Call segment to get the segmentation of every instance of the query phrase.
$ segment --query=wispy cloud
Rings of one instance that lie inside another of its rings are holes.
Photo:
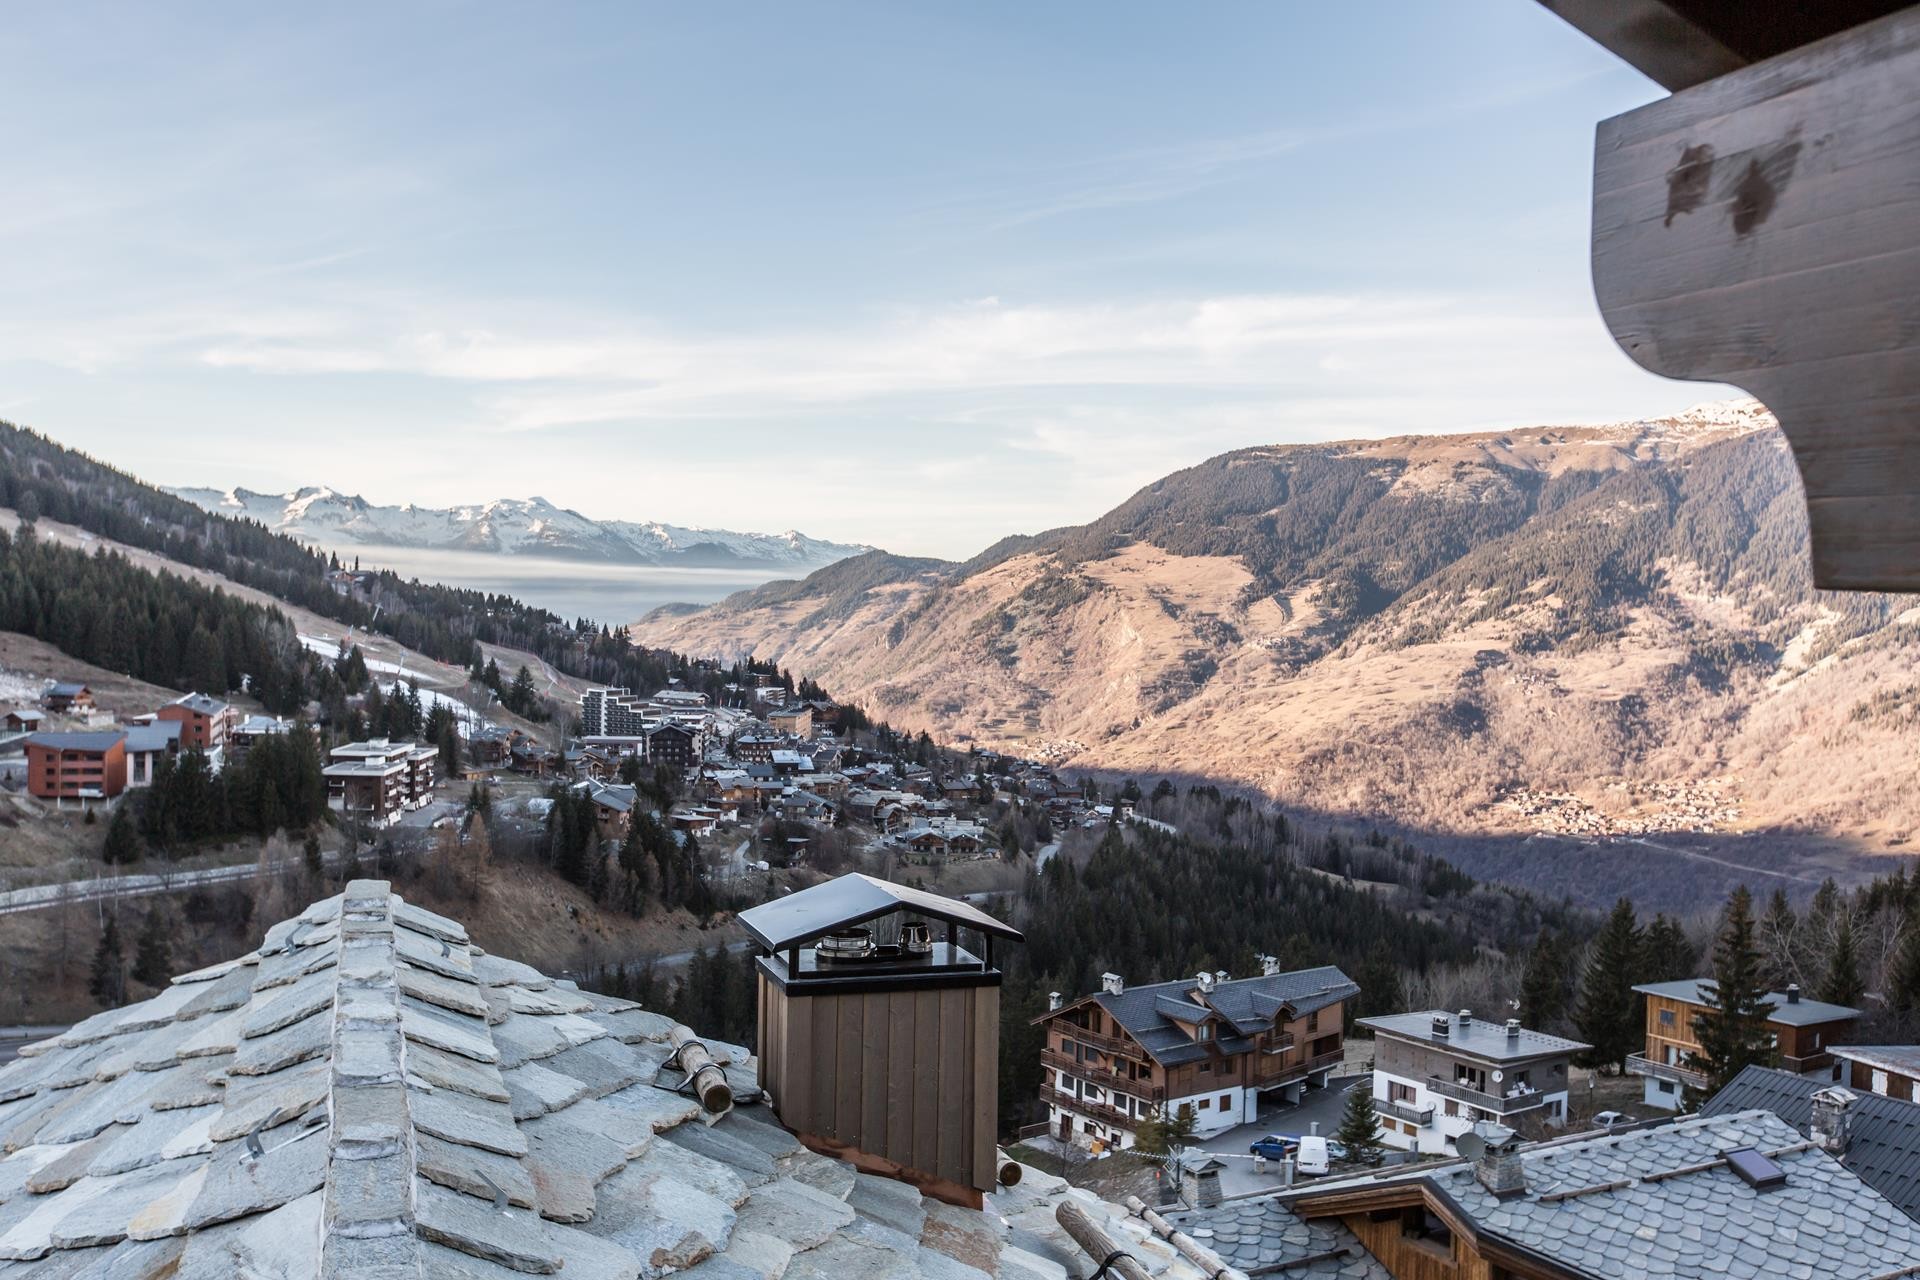
[[[130,317],[74,346],[42,334],[50,359],[77,358],[96,368],[115,354],[134,360],[158,347],[214,368],[282,375],[399,373],[467,385],[496,427],[519,430],[626,420],[821,411],[855,403],[918,396],[968,397],[1016,389],[1130,389],[1220,396],[1245,388],[1324,390],[1344,380],[1436,375],[1487,350],[1538,351],[1568,336],[1580,321],[1513,303],[1417,295],[1242,294],[1105,303],[1011,303],[993,299],[856,314],[835,327],[706,335],[621,319],[502,308],[495,324],[482,307],[448,310],[388,300],[351,307],[285,307],[256,312],[207,311],[146,322]]]

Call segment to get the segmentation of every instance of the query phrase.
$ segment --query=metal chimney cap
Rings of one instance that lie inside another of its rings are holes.
[[[1796,1004],[1800,1002],[1800,988],[1797,983],[1789,983],[1786,989],[1786,1002],[1790,1004]]]
[[[1521,1020],[1514,1018],[1508,1018],[1505,1023],[1507,1035],[1511,1038],[1517,1038],[1522,1028]]]
[[[1458,1013],[1458,1018],[1459,1024],[1463,1027],[1471,1025],[1472,1019],[1472,1013],[1470,1009],[1462,1008]]]

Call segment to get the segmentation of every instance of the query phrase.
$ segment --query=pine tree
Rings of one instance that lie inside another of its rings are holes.
[[[124,802],[117,806],[109,823],[101,854],[103,862],[112,865],[128,864],[139,861],[141,855],[139,836],[134,823],[130,804]]]
[[[1658,913],[1654,920],[1647,928],[1643,946],[1641,977],[1644,982],[1661,982],[1681,980],[1695,975],[1697,958],[1694,948],[1680,923]]]
[[[1373,1094],[1369,1087],[1362,1085],[1349,1088],[1343,1117],[1335,1138],[1345,1148],[1347,1158],[1371,1167],[1380,1165],[1384,1158],[1384,1145],[1381,1138]]]
[[[1911,1015],[1920,1011],[1920,921],[1909,925],[1889,972],[1887,984],[1887,996],[1889,1007],[1902,1014]]]
[[[1642,1033],[1638,999],[1632,990],[1641,963],[1642,935],[1630,900],[1620,898],[1593,943],[1573,1018],[1582,1038],[1593,1046],[1587,1055],[1593,1065],[1621,1070]]]
[[[1700,1050],[1690,1055],[1688,1065],[1708,1078],[1702,1094],[1717,1093],[1749,1064],[1771,1064],[1775,1051],[1768,1021],[1771,1010],[1762,976],[1762,957],[1757,947],[1750,892],[1742,885],[1731,894],[1714,951],[1714,986],[1703,990],[1707,1011],[1694,1016],[1694,1027]]]
[[[1564,1015],[1567,1001],[1567,959],[1560,940],[1543,930],[1531,950],[1523,977],[1520,999],[1522,1020],[1534,1029],[1545,1030],[1553,1026]]]
[[[126,978],[124,960],[115,917],[108,914],[90,966],[89,992],[103,1008],[112,1008],[124,1003]]]
[[[527,666],[521,665],[507,694],[502,697],[509,710],[526,717],[535,708],[536,692],[533,676]]]
[[[150,986],[157,987],[166,985],[172,976],[173,962],[166,922],[162,910],[156,906],[147,912],[137,943],[132,975],[137,980]]]
[[[1826,971],[1820,985],[1818,998],[1829,1003],[1857,1008],[1865,994],[1865,984],[1860,974],[1851,917],[1842,912],[1827,963]]]

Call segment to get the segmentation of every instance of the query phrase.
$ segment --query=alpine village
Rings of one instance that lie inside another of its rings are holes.
[[[1632,359],[1673,377],[1736,383],[1764,399],[1616,426],[1249,451],[1167,478],[1097,523],[1008,540],[961,564],[850,546],[710,606],[668,606],[628,623],[565,618],[510,593],[439,584],[266,524],[245,492],[165,490],[25,427],[0,422],[0,1280],[510,1280],[1256,1280],[1892,1280],[1920,1276],[1920,867],[1907,850],[1920,725],[1920,450],[1914,159],[1920,8],[1871,0],[1758,18],[1740,4],[1548,3],[1547,9],[1672,94],[1600,126],[1594,183],[1594,293]],[[1340,663],[1370,663],[1316,721],[1286,691]],[[1369,687],[1435,688],[1443,692],[1389,724]],[[1736,737],[1755,722],[1811,747],[1781,763]],[[1807,823],[1755,815],[1787,784],[1805,788]],[[533,499],[530,531],[581,517]],[[1599,667],[1646,684],[1574,688]],[[1286,756],[1291,729],[1336,744]]]

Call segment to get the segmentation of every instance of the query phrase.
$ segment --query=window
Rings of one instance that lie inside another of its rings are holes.
[[[1417,1096],[1416,1086],[1392,1080],[1389,1084],[1389,1100],[1393,1102],[1413,1104]]]
[[[1197,1105],[1197,1110],[1205,1110],[1210,1109],[1211,1098],[1201,1098]]]
[[[1452,1099],[1447,1099],[1444,1104],[1444,1114],[1448,1117],[1457,1117],[1459,1113],[1459,1105],[1457,1101]]]
[[[1222,1094],[1219,1099],[1219,1107],[1223,1110],[1231,1110],[1231,1095]]]
[[[1318,1010],[1308,1014],[1306,1022],[1306,1028],[1307,1032],[1312,1033],[1318,1031]]]
[[[1671,1027],[1675,1025],[1676,1019],[1675,1011],[1668,1009],[1662,1009],[1659,1013],[1659,1022],[1662,1027]]]
[[[1658,1091],[1662,1094],[1667,1095],[1672,1095],[1675,1091],[1675,1086],[1674,1082],[1662,1080],[1657,1082]]]
[[[1203,1061],[1198,1064],[1198,1073],[1211,1073],[1212,1069],[1212,1064],[1208,1061]]]
[[[1210,1023],[1200,1023],[1196,1029],[1196,1039],[1203,1042],[1211,1040],[1213,1028]]]
[[[1401,1225],[1403,1237],[1450,1250],[1452,1243],[1451,1231],[1442,1219],[1423,1206],[1410,1206],[1402,1212]]]

